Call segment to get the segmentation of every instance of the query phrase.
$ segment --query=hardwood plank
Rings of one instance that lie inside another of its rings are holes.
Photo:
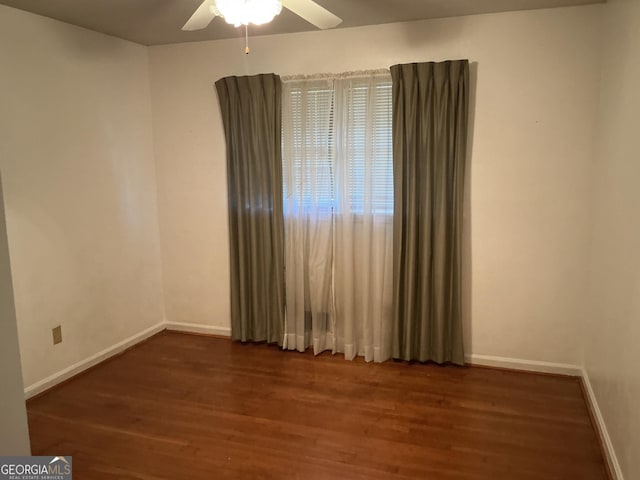
[[[419,479],[607,479],[606,469],[577,378],[523,373],[479,368],[398,363],[368,364],[359,359],[349,363],[340,356],[300,354],[262,345],[242,345],[223,339],[164,331],[140,345],[27,403],[33,455],[73,455],[75,479],[285,478]]]

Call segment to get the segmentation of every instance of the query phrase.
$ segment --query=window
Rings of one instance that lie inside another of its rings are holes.
[[[285,204],[294,205],[298,213],[312,210],[355,215],[369,214],[380,215],[393,215],[392,116],[392,81],[387,75],[359,78],[305,80],[286,83],[283,92],[283,167]]]
[[[289,101],[289,107],[282,110],[285,117],[283,124],[283,147],[284,197],[298,199],[306,211],[312,207],[329,210],[333,208],[335,201],[334,171],[335,167],[335,151],[333,130],[333,108],[334,92],[325,81],[308,89],[296,86],[286,93],[285,106]],[[289,142],[285,141],[289,136]],[[287,191],[288,186],[291,192]]]

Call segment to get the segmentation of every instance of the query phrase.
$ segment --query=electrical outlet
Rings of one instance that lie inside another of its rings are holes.
[[[61,326],[58,326],[52,329],[53,340],[54,345],[58,344],[62,342],[62,335]]]

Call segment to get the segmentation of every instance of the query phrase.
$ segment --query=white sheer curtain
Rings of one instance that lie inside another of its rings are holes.
[[[312,345],[316,354],[326,350],[344,353],[347,360],[361,354],[368,361],[383,361],[391,357],[392,218],[393,200],[391,107],[391,79],[388,71],[317,78],[285,79],[283,86],[283,150],[286,284],[287,307],[284,347],[301,351]]]
[[[293,83],[283,83],[283,171],[285,231],[285,275],[286,307],[284,348],[303,351],[312,344],[316,353],[329,349],[335,350],[335,317],[333,297],[333,239],[334,157],[332,109],[334,96],[331,80],[309,80]]]

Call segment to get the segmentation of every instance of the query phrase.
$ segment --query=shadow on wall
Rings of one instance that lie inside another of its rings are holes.
[[[462,264],[462,318],[465,354],[469,355],[473,352],[472,337],[472,242],[472,218],[471,197],[473,165],[473,149],[475,125],[476,95],[476,88],[478,76],[478,62],[469,62],[469,102],[468,131],[466,161],[465,194],[463,211]]]
[[[83,61],[93,65],[97,64],[108,63],[114,58],[118,59],[126,52],[130,52],[134,44],[124,40],[117,41],[114,37],[88,30],[80,27],[74,28],[61,28],[57,21],[53,20],[40,23],[38,27],[39,33],[30,44],[37,49],[37,41],[47,42],[46,50],[60,51],[65,53],[64,61]],[[141,50],[145,47],[137,45]]]
[[[403,25],[403,31],[406,44],[412,47],[408,51],[413,52],[420,51],[424,51],[426,55],[433,51],[443,51],[442,46],[447,44],[456,45],[459,39],[464,36],[464,28],[467,21],[465,17],[451,17],[447,18],[433,19],[428,22],[428,29],[423,21],[409,22]],[[418,61],[425,61],[454,60],[458,58],[427,58]],[[455,47],[454,52],[460,49]]]

